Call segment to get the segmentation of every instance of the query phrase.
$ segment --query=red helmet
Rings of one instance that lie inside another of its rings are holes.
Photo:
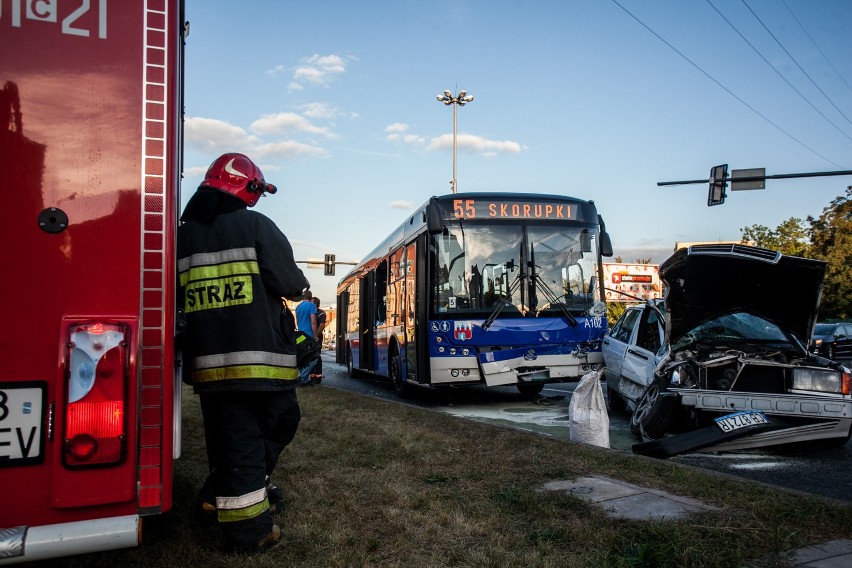
[[[260,197],[265,193],[273,194],[277,192],[277,187],[264,181],[262,170],[250,159],[241,153],[226,153],[217,158],[209,167],[202,182],[201,186],[220,190],[235,196],[247,203],[250,207],[255,205]]]

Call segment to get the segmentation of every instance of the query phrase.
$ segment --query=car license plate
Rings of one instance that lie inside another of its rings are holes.
[[[743,411],[732,414],[715,418],[715,422],[723,432],[730,432],[744,428],[769,423],[768,419],[762,412],[756,411]]]
[[[0,467],[26,465],[41,462],[43,455],[43,437],[42,427],[46,396],[45,383],[28,381],[24,383],[0,383]]]

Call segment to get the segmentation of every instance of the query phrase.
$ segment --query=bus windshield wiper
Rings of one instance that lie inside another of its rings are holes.
[[[521,282],[526,279],[526,272],[522,269],[509,288],[506,295],[502,296],[492,310],[489,316],[484,322],[481,327],[485,331],[492,325],[494,321],[500,313],[506,306],[510,305],[513,294],[518,288]]]
[[[511,304],[511,300],[515,291],[520,287],[521,283],[526,282],[528,275],[526,270],[526,266],[523,243],[523,239],[520,248],[519,274],[509,287],[507,294],[502,297],[494,307],[489,316],[482,325],[482,330],[487,330],[493,323],[496,318],[505,307]],[[514,266],[514,260],[510,258],[505,264],[508,269],[513,270]],[[524,299],[523,288],[521,291],[521,299],[522,305]]]
[[[572,327],[576,327],[578,323],[576,319],[568,310],[564,303],[560,302],[560,298],[556,296],[543,280],[535,269],[535,260],[534,247],[531,243],[530,258],[532,277],[536,290],[541,291],[551,306],[556,306],[561,311]]]

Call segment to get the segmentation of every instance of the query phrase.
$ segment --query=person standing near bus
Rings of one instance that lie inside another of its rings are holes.
[[[280,316],[282,298],[299,298],[310,284],[297,266],[289,241],[270,218],[250,210],[265,193],[274,194],[278,188],[266,182],[259,167],[243,154],[227,153],[214,160],[183,213],[177,235],[178,267],[178,304],[184,311],[186,324],[182,339],[187,380],[200,397],[210,472],[199,497],[215,513],[229,548],[239,552],[265,551],[279,542],[281,530],[271,519],[269,491],[276,491],[269,478],[285,446],[293,440],[301,417],[295,390],[298,374],[293,324],[286,326]],[[207,501],[215,496],[215,506]]]
[[[316,317],[317,321],[317,335],[316,339],[322,346],[323,338],[323,333],[327,323],[327,314],[320,307],[320,299],[315,296],[312,299],[317,311]],[[316,363],[310,376],[311,381],[318,384],[323,380],[323,366],[321,356],[317,358]]]
[[[298,330],[309,336],[312,340],[316,341],[317,335],[317,308],[313,301],[312,291],[308,290],[304,293],[302,301],[295,307],[296,325]],[[316,364],[316,360],[312,360],[303,368],[299,369],[299,385],[307,385],[314,384],[310,376]]]

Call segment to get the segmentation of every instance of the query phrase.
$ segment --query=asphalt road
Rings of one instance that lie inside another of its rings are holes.
[[[335,364],[333,352],[325,351],[323,355],[324,373],[323,387],[338,388],[384,399],[397,401],[459,416],[534,432],[538,434],[569,440],[568,404],[576,383],[548,384],[539,397],[522,396],[515,387],[484,388],[480,387],[440,390],[417,389],[412,396],[404,400],[399,398],[390,382],[367,375],[349,378],[345,367]],[[823,447],[816,444],[777,447],[772,449],[717,453],[691,453],[673,457],[671,461],[803,492],[852,503],[852,439],[840,448]],[[632,453],[632,445],[639,441],[628,430],[629,413],[614,412],[609,415],[610,448],[615,451]]]

